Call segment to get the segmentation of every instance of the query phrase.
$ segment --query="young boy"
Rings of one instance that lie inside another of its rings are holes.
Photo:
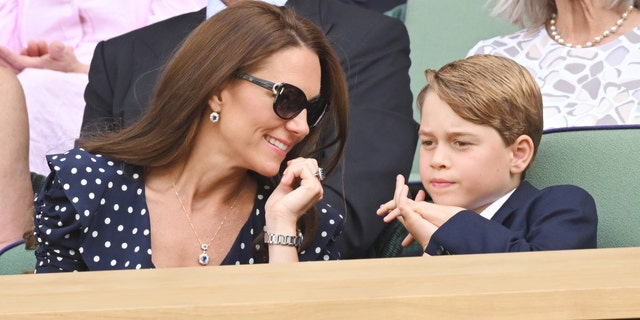
[[[425,71],[428,84],[419,95],[418,100],[421,109],[420,140],[420,174],[423,185],[434,203],[424,202],[425,194],[421,190],[414,201],[408,198],[408,189],[402,176],[398,176],[394,199],[382,205],[377,212],[387,223],[398,218],[411,234],[402,244],[407,245],[415,239],[429,255],[596,248],[597,217],[594,199],[584,190],[575,186],[566,185],[554,186],[539,190],[524,180],[526,170],[534,158],[543,131],[542,100],[538,85],[526,69],[507,58],[480,54],[450,63],[437,70]]]

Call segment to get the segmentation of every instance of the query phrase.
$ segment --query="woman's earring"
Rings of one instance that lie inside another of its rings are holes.
[[[215,111],[211,113],[209,118],[212,123],[217,123],[220,119],[220,114],[217,112]]]

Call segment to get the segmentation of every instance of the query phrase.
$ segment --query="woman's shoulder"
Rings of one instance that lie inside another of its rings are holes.
[[[622,44],[620,45],[633,48],[637,48],[640,44],[640,25],[633,28],[629,31],[622,35],[619,39],[620,39]]]
[[[52,172],[45,181],[43,188],[38,194],[36,200],[36,207],[40,206],[44,208],[49,205],[59,202],[68,202],[75,210],[71,211],[85,213],[81,217],[89,217],[91,212],[95,212],[100,205],[108,204],[117,210],[118,203],[138,203],[139,196],[143,194],[144,188],[144,180],[141,167],[126,164],[98,154],[89,153],[85,150],[77,148],[61,154],[48,155],[47,159]],[[140,202],[141,207],[144,202]]]
[[[99,154],[94,154],[89,152],[82,148],[75,148],[63,153],[51,154],[46,156],[48,162],[53,170],[57,165],[57,169],[58,168],[73,166],[87,166],[106,165],[109,160],[105,157]]]
[[[137,190],[138,195],[142,194],[143,172],[141,167],[132,165],[98,154],[91,153],[81,148],[76,148],[60,154],[48,155],[47,159],[52,173],[48,180],[54,179],[55,184],[62,188],[67,196],[71,199],[85,199],[88,194],[88,199],[98,199],[112,194],[119,197],[124,196],[119,193],[128,193],[127,190]]]
[[[500,35],[487,39],[481,40],[470,49],[467,55],[468,56],[479,54],[495,54],[496,51],[509,49],[510,50],[515,50],[518,46],[516,45],[525,42],[529,42],[536,39],[539,39],[542,33],[545,32],[544,28],[538,28],[536,29],[522,29],[512,33],[504,35]]]
[[[59,178],[65,179],[84,178],[94,176],[97,178],[101,176],[105,177],[112,176],[122,176],[126,174],[135,178],[139,177],[141,170],[139,167],[127,164],[123,162],[98,154],[91,153],[81,148],[74,148],[64,153],[47,155],[47,160],[51,171],[56,173]]]

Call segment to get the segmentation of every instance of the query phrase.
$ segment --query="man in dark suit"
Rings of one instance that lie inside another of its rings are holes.
[[[417,140],[417,126],[412,116],[412,95],[410,91],[408,71],[410,65],[408,33],[401,21],[367,10],[330,0],[289,0],[285,4],[324,30],[340,60],[347,77],[350,99],[350,116],[348,138],[343,162],[324,182],[325,191],[324,198],[335,207],[345,212],[345,229],[338,242],[344,259],[374,256],[372,245],[385,226],[376,213],[378,206],[393,196],[395,175],[409,175]],[[86,105],[83,122],[82,135],[113,124],[117,127],[126,127],[139,119],[146,109],[161,69],[186,36],[206,18],[206,9],[181,15],[100,43],[96,48],[89,72],[89,83],[85,92]]]

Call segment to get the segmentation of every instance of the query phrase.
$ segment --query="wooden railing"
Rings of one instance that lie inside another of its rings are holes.
[[[34,318],[95,319],[166,319],[187,318],[226,319],[434,319],[446,318],[543,319],[627,318],[640,316],[640,248],[606,249],[428,257],[375,259],[272,265],[259,265],[72,273],[61,274],[13,275],[0,277],[0,319]]]

